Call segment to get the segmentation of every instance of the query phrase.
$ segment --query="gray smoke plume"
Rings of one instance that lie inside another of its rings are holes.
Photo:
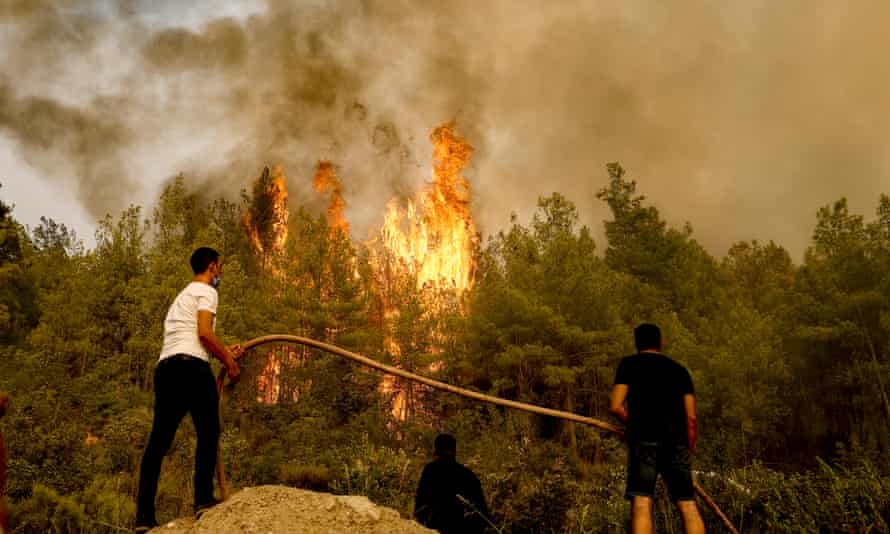
[[[191,3],[139,0],[12,0],[0,8],[0,127],[14,138],[29,161],[57,179],[76,179],[83,204],[96,216],[149,199],[163,180],[181,170],[205,191],[234,194],[267,164],[283,163],[293,202],[324,205],[310,185],[317,159],[334,160],[344,184],[349,219],[360,234],[379,224],[385,202],[394,194],[410,194],[429,178],[429,131],[442,122],[457,118],[458,130],[476,149],[469,177],[479,226],[490,232],[506,224],[511,210],[529,216],[538,195],[560,191],[578,204],[584,220],[598,231],[608,212],[594,194],[606,181],[605,162],[619,160],[671,223],[691,222],[699,240],[717,255],[739,239],[774,239],[799,254],[808,241],[818,206],[847,195],[854,209],[871,214],[880,192],[890,190],[885,149],[890,131],[890,62],[882,48],[890,7],[887,2],[726,2],[632,0],[609,4],[576,0],[546,3],[509,0],[430,2],[400,0],[308,1],[271,0],[248,10],[220,1]]]

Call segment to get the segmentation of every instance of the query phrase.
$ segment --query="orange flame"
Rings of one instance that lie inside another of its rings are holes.
[[[395,199],[388,204],[381,233],[383,247],[409,272],[416,276],[419,287],[448,288],[462,291],[471,288],[476,267],[475,254],[479,239],[469,208],[470,197],[469,184],[462,174],[471,157],[472,147],[455,134],[453,122],[435,128],[430,137],[433,144],[433,182],[403,209]]]
[[[331,189],[331,196],[329,205],[327,209],[327,218],[329,226],[333,232],[339,231],[346,235],[349,233],[349,224],[343,217],[343,209],[347,206],[342,194],[342,186],[340,181],[336,174],[336,171],[331,161],[321,160],[318,163],[317,170],[314,180],[314,185],[317,192],[324,193],[327,189]]]

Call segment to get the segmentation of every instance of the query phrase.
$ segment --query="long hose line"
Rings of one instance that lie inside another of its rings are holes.
[[[275,343],[285,343],[303,345],[345,358],[364,366],[392,375],[423,384],[435,389],[451,393],[478,401],[546,416],[559,418],[595,427],[625,438],[624,428],[594,418],[582,416],[577,414],[510,400],[488,395],[449,384],[403,370],[377,361],[330,344],[299,336],[280,334],[259,337],[240,344],[246,351],[261,345]],[[694,488],[698,495],[731,533],[738,534],[737,530],[716,504],[698,483],[694,481]],[[220,454],[218,455],[217,470],[225,499],[228,493]],[[221,399],[222,384],[226,375],[226,369],[221,369],[217,382]]]

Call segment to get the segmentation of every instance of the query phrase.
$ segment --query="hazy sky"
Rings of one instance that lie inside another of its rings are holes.
[[[777,240],[798,258],[809,239],[818,207],[846,195],[853,209],[871,218],[880,192],[890,192],[890,57],[886,52],[890,1],[842,2],[749,0],[734,2],[627,0],[620,2],[575,1],[455,0],[440,3],[398,0],[308,1],[4,0],[0,10],[0,198],[16,203],[15,217],[33,226],[43,214],[73,226],[87,239],[97,218],[136,202],[150,208],[162,184],[179,171],[206,194],[236,195],[267,164],[283,163],[293,200],[320,208],[324,203],[310,187],[316,160],[327,157],[339,166],[353,229],[361,235],[380,224],[385,203],[392,195],[412,193],[429,178],[429,130],[450,118],[477,151],[467,175],[473,187],[475,217],[486,234],[506,225],[511,211],[529,217],[538,196],[560,191],[578,204],[583,220],[600,234],[607,209],[594,195],[607,181],[606,162],[619,160],[671,223],[692,222],[696,237],[712,252],[721,256],[734,240]]]

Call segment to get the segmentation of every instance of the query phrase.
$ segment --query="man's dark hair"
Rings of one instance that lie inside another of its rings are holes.
[[[211,263],[215,262],[219,259],[220,255],[216,250],[208,247],[200,247],[194,251],[190,259],[190,264],[195,275],[200,274],[206,271]]]
[[[653,324],[644,323],[635,328],[634,333],[636,349],[639,351],[650,349],[661,350],[661,333],[659,328]]]
[[[456,451],[456,440],[451,434],[440,434],[435,438],[434,447],[436,454],[441,455],[455,455]]]

